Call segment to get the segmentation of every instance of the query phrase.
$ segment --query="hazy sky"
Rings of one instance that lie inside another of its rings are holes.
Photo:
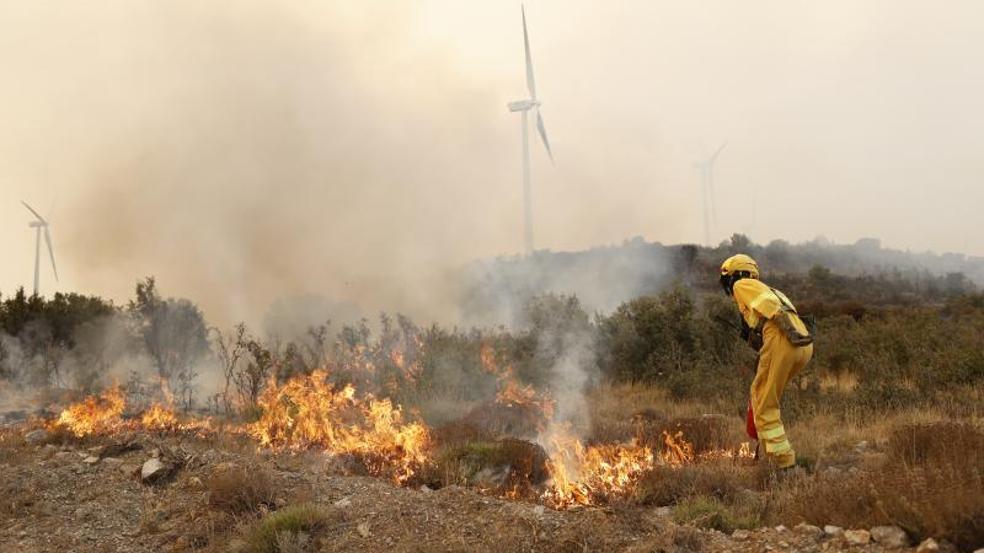
[[[522,246],[519,117],[505,103],[525,97],[519,3],[497,1],[175,1],[103,0],[97,3],[0,1],[0,293],[31,284],[34,242],[21,198],[50,215],[61,277],[58,288],[127,299],[137,277],[156,274],[167,293],[194,298],[219,320],[254,316],[279,295],[312,292],[382,308],[439,312],[445,293],[433,276],[468,259],[517,252]],[[552,168],[538,143],[534,147],[533,172],[537,246],[557,250],[619,242],[635,235],[667,243],[700,241],[701,224],[695,159],[728,140],[717,166],[717,240],[739,230],[762,242],[777,238],[799,241],[822,235],[841,243],[872,235],[891,247],[984,254],[979,208],[984,202],[984,61],[984,7],[978,2],[833,1],[701,2],[535,0],[526,5],[538,87],[556,161]],[[50,267],[43,265],[42,292],[53,291]]]

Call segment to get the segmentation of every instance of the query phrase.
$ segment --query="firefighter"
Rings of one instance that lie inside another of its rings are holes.
[[[734,299],[742,317],[742,336],[759,354],[756,375],[750,388],[749,435],[764,445],[767,457],[777,468],[786,469],[795,466],[796,457],[788,439],[780,415],[780,400],[787,384],[811,359],[813,352],[813,336],[789,299],[781,292],[772,288],[760,281],[757,263],[749,255],[739,254],[726,259],[721,267],[720,282],[726,293]]]

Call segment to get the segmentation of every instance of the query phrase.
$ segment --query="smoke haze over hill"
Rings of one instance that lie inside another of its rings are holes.
[[[21,197],[46,212],[53,199],[52,230],[63,280],[56,286],[125,300],[140,276],[156,275],[166,292],[195,299],[215,321],[260,320],[273,301],[316,294],[327,304],[370,315],[378,309],[409,312],[420,319],[453,319],[459,314],[454,277],[469,261],[517,252],[522,244],[518,117],[504,106],[524,94],[518,4],[432,1],[376,3],[154,2],[108,1],[95,6],[56,1],[6,4],[0,11],[0,120],[5,121],[0,137],[0,245],[5,253],[0,290],[30,285],[34,243]],[[984,71],[976,58],[984,43],[982,9],[977,3],[831,2],[809,7],[770,2],[753,8],[721,2],[674,5],[623,1],[617,9],[590,2],[553,0],[527,5],[534,64],[558,167],[552,168],[538,145],[534,150],[533,173],[537,245],[555,250],[580,250],[638,235],[667,244],[693,242],[701,237],[694,161],[726,138],[730,142],[718,165],[718,219],[715,242],[742,230],[761,243],[780,237],[797,243],[822,234],[842,244],[875,235],[891,247],[984,254],[975,209],[984,202],[980,98],[984,92]],[[42,269],[42,293],[57,289],[46,267]],[[593,287],[588,273],[571,286]]]

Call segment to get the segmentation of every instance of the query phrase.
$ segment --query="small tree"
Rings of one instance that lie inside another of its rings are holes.
[[[203,315],[196,305],[185,299],[162,299],[157,290],[155,281],[151,276],[136,285],[136,299],[130,303],[129,310],[136,320],[139,335],[156,369],[162,385],[167,385],[176,390],[185,409],[190,409],[193,399],[192,382],[197,375],[196,366],[209,350],[206,327]]]
[[[232,333],[226,337],[222,334],[221,330],[215,327],[210,329],[212,337],[213,348],[222,370],[224,379],[223,391],[219,395],[219,400],[224,411],[229,414],[232,410],[232,387],[235,383],[236,376],[240,359],[247,353],[246,346],[246,327],[244,323],[239,323],[233,329]]]

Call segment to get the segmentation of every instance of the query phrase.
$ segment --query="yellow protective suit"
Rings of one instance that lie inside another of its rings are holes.
[[[755,278],[745,278],[733,283],[733,296],[745,321],[750,327],[755,328],[764,320],[763,333],[763,345],[760,351],[757,371],[751,387],[751,406],[754,417],[755,429],[768,457],[781,469],[795,465],[795,453],[789,442],[780,417],[780,399],[787,384],[811,359],[813,352],[813,344],[798,348],[792,344],[773,319],[783,308],[783,302],[787,307],[787,312],[795,328],[802,334],[809,333],[797,314],[788,310],[795,309],[792,304],[781,292],[773,290]]]

